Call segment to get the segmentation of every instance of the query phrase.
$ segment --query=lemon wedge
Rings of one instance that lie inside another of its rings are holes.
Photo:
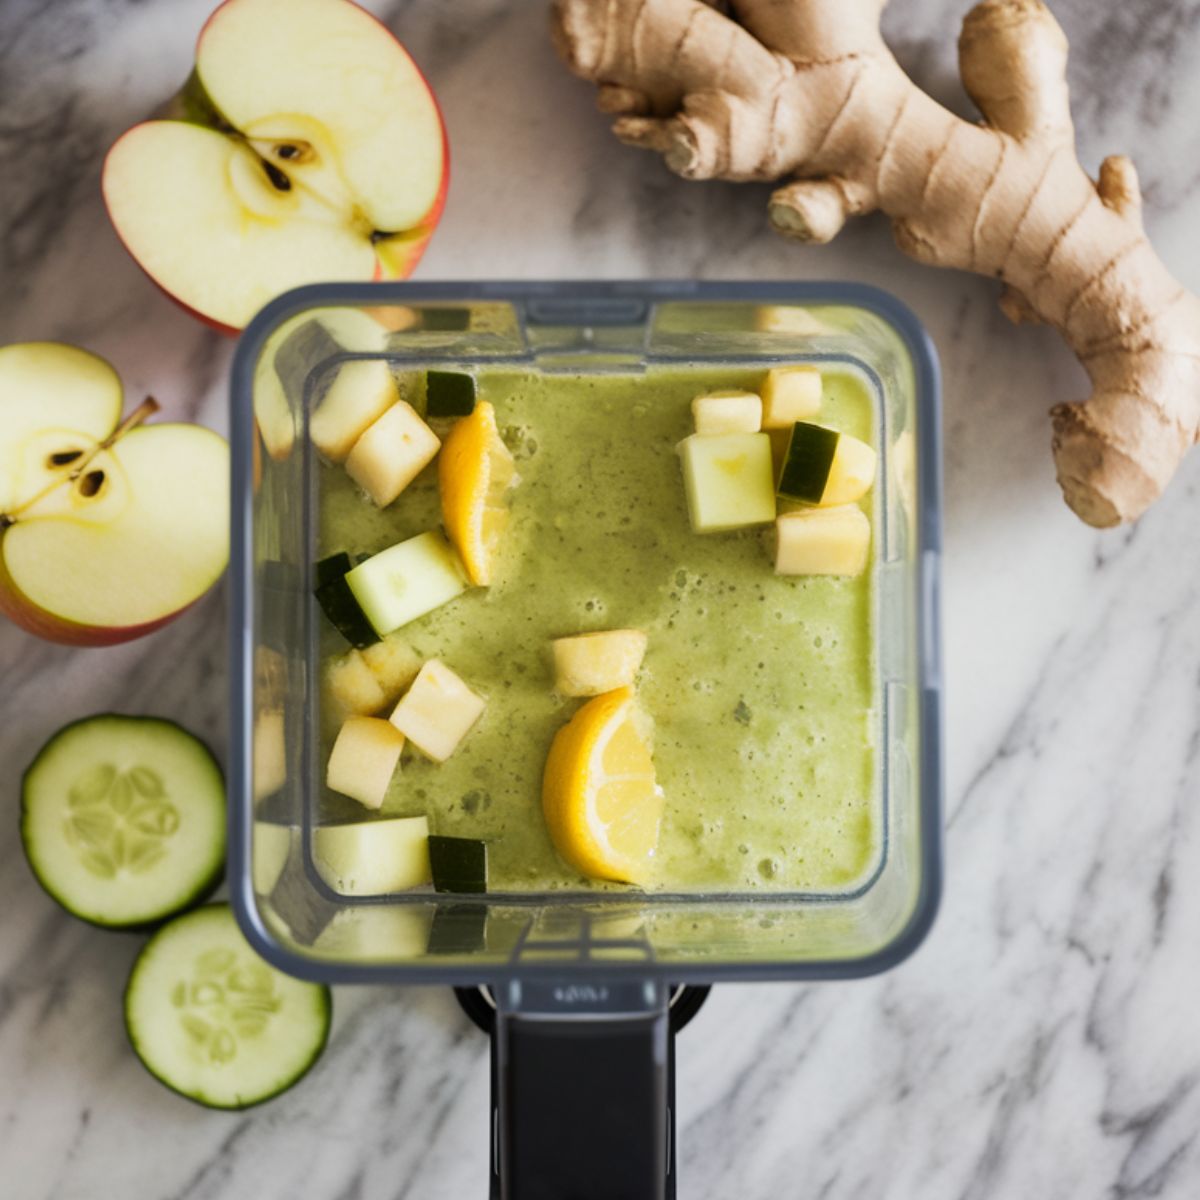
[[[499,435],[493,406],[488,401],[479,401],[470,415],[458,420],[444,442],[439,460],[439,483],[444,525],[448,536],[460,555],[471,582],[477,586],[491,583],[494,554],[509,512],[503,502],[505,491],[518,481],[512,456]]]
[[[663,811],[663,794],[656,782],[649,746],[635,724],[635,701],[632,687],[622,687],[590,699],[556,735],[547,758],[543,783],[543,806],[549,832],[561,857],[588,877],[643,884],[651,875]]]

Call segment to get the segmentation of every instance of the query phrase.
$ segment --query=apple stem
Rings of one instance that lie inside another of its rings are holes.
[[[109,448],[128,432],[159,411],[160,406],[153,396],[147,396],[138,407],[128,414],[111,434],[71,473],[70,478],[76,478],[81,473],[94,454]]]
[[[61,478],[55,480],[42,490],[8,513],[0,514],[0,529],[4,529],[16,523],[18,517],[59,487],[78,481],[98,454],[112,447],[120,438],[160,410],[160,405],[153,397],[147,396],[140,405],[126,416],[108,437],[78,459],[71,471]],[[85,495],[95,495],[99,490],[99,485],[94,485]]]

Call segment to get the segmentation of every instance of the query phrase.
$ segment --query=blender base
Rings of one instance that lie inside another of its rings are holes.
[[[505,1180],[510,1173],[502,1170],[500,1120],[502,1072],[498,1056],[500,1044],[497,1034],[497,1008],[491,991],[485,986],[453,989],[457,1001],[470,1020],[491,1038],[491,1094],[490,1179],[489,1200],[525,1200],[513,1187],[506,1187]],[[665,1088],[666,1096],[666,1145],[665,1178],[649,1192],[645,1193],[645,1200],[676,1200],[675,1103],[675,1035],[687,1026],[700,1010],[711,989],[709,985],[689,985],[670,988],[667,1017]],[[631,1200],[642,1200],[641,1194],[629,1193]]]

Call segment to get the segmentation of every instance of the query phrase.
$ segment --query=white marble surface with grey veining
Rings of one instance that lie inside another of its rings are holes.
[[[827,249],[791,248],[766,230],[763,187],[685,184],[611,138],[589,94],[552,56],[542,0],[381,0],[371,5],[407,43],[435,86],[447,116],[455,166],[448,207],[420,278],[600,276],[841,277],[871,281],[903,295],[934,334],[946,371],[948,886],[940,922],[915,958],[885,977],[849,984],[722,986],[680,1041],[681,1195],[689,1200],[1122,1200],[1200,1196],[1200,456],[1193,456],[1166,497],[1136,529],[1102,534],[1080,526],[1059,501],[1048,452],[1047,404],[1083,394],[1082,373],[1051,332],[1009,327],[987,281],[919,268],[899,256],[880,220],[861,221]],[[18,774],[42,740],[65,719],[108,708],[172,715],[225,747],[224,600],[217,593],[163,632],[123,648],[73,652],[0,627],[0,634],[0,1045],[0,1194],[7,1200],[293,1200],[391,1200],[485,1195],[487,1047],[444,990],[340,989],[332,1046],[310,1079],[281,1100],[244,1115],[209,1114],[165,1092],[136,1063],[121,1034],[120,991],[138,939],[95,932],[67,918],[36,888],[18,848]],[[230,344],[165,302],[120,249],[99,203],[98,173],[106,146],[179,84],[210,0],[6,0],[0,3],[0,342],[41,337],[77,341],[111,358],[134,396],[153,391],[168,410],[224,428]],[[1094,171],[1105,152],[1132,151],[1143,176],[1151,235],[1186,283],[1199,287],[1200,2],[1189,0],[1112,4],[1057,0],[1072,46],[1071,75],[1083,162]],[[893,0],[885,25],[906,66],[939,98],[965,113],[952,57],[960,0]]]

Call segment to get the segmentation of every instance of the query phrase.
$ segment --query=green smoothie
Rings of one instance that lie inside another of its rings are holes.
[[[473,590],[397,632],[423,658],[440,658],[488,701],[485,714],[451,758],[436,765],[408,747],[384,803],[384,816],[428,815],[432,832],[488,841],[490,892],[616,888],[580,877],[558,858],[545,831],[540,798],[542,772],[551,738],[582,702],[555,695],[551,639],[592,630],[638,628],[650,639],[637,690],[641,706],[654,722],[653,757],[666,804],[652,889],[662,891],[840,891],[868,878],[881,849],[871,572],[858,577],[777,577],[772,571],[770,527],[699,536],[690,529],[676,444],[692,431],[690,403],[699,391],[759,385],[763,372],[682,368],[635,374],[545,374],[489,369],[479,373],[479,397],[491,401],[520,475],[492,586]],[[321,555],[373,553],[440,524],[436,468],[427,469],[388,509],[375,509],[338,466],[321,467]],[[819,421],[876,444],[871,398],[858,376],[826,373]],[[320,819],[363,819],[355,803],[327,792]],[[338,655],[346,645],[326,626],[322,652]]]

